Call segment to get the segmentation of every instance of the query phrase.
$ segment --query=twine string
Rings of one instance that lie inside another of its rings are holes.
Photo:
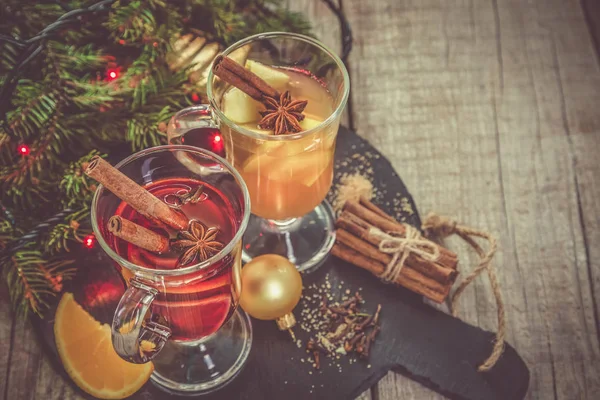
[[[369,234],[381,240],[378,250],[384,253],[393,255],[392,259],[387,265],[384,271],[380,276],[384,281],[393,282],[397,280],[407,259],[411,253],[420,256],[424,259],[430,261],[435,261],[439,259],[440,255],[439,248],[432,242],[423,238],[418,230],[409,225],[405,225],[406,229],[404,235],[397,232],[390,232],[386,233],[375,227],[369,228]]]
[[[478,264],[474,270],[463,279],[451,297],[451,303],[450,307],[453,317],[458,315],[457,305],[460,297],[466,288],[484,271],[486,271],[489,279],[496,303],[497,311],[497,319],[498,329],[491,354],[478,368],[479,371],[488,371],[493,368],[501,356],[504,350],[506,327],[504,305],[499,283],[493,266],[491,262],[494,255],[497,249],[497,243],[496,238],[489,233],[484,231],[457,224],[457,222],[446,217],[440,216],[434,213],[430,213],[425,219],[422,227],[427,237],[438,237],[441,239],[451,235],[456,234],[472,247],[478,255],[480,259]],[[486,253],[473,238],[481,238],[486,240],[490,245]]]

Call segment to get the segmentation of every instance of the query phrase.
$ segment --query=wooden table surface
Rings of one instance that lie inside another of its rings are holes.
[[[411,191],[422,214],[434,210],[496,234],[501,247],[495,261],[506,304],[508,341],[517,349],[531,370],[529,399],[600,399],[600,361],[598,299],[600,292],[600,64],[597,49],[600,38],[600,6],[596,0],[374,0],[342,0],[342,6],[354,33],[354,47],[348,63],[353,88],[345,122],[388,157]],[[53,370],[48,359],[43,355],[28,322],[12,317],[5,289],[0,294],[0,394],[7,400],[36,399],[74,399],[80,397]],[[481,278],[463,295],[459,318],[488,330],[496,330],[495,309],[487,279]],[[400,375],[390,372],[379,384],[363,394],[361,399],[441,399],[437,394]],[[338,51],[341,41],[337,18],[318,0],[288,0],[291,8],[309,14],[319,38]],[[464,246],[452,240],[447,245],[459,253],[464,267],[476,261]]]

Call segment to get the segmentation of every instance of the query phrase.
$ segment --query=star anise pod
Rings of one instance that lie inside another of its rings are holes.
[[[220,229],[213,227],[208,228],[199,221],[192,220],[187,231],[180,231],[177,238],[172,242],[171,246],[174,250],[183,252],[178,259],[179,265],[186,265],[195,262],[202,262],[217,254],[225,245],[215,239]]]
[[[264,97],[263,103],[267,109],[259,113],[264,117],[259,121],[258,126],[262,129],[274,130],[275,135],[287,133],[296,133],[302,130],[299,122],[304,119],[303,111],[307,104],[307,100],[292,100],[288,90],[280,95],[279,99],[271,97]]]

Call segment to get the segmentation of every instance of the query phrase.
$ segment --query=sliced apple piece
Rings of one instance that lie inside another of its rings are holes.
[[[276,141],[256,139],[248,139],[252,141],[254,150],[253,151],[257,154],[271,153],[276,150],[284,147],[286,143],[282,141]],[[248,124],[241,124],[242,127],[256,133],[267,136],[271,136],[275,133],[271,130],[267,130],[259,128],[256,123],[250,123]]]
[[[261,78],[275,89],[281,90],[285,89],[287,85],[291,78],[285,73],[274,68],[267,66],[256,61],[247,60],[246,67],[252,72]]]
[[[232,51],[228,56],[228,57],[232,59],[239,64],[243,66],[245,65],[251,46],[250,44],[247,44],[243,46]]]
[[[256,123],[249,123],[245,124],[241,124],[242,127],[253,132],[261,134],[268,136],[269,135],[273,135],[273,130],[268,130],[259,128]]]
[[[301,122],[300,120],[300,125],[303,131],[306,131],[314,128],[320,125],[323,121],[324,120],[317,119],[311,116],[305,115],[305,117]]]
[[[237,88],[233,87],[227,92],[225,94],[223,98],[223,111],[225,115],[233,121],[239,124],[244,124],[260,119],[260,114],[258,113],[259,103]]]
[[[255,154],[250,157],[246,162],[242,168],[242,174],[259,174],[262,172],[264,173],[266,169],[270,169],[277,161],[277,157],[273,157],[263,153],[264,154]]]

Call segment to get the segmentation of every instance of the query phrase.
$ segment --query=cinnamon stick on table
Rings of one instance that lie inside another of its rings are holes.
[[[392,261],[393,255],[384,253],[379,250],[379,246],[382,241],[380,237],[372,234],[372,228],[377,228],[384,232],[393,232],[400,235],[405,234],[406,228],[367,199],[361,197],[359,201],[347,201],[340,216],[336,222],[336,243],[332,250],[332,254],[350,263],[367,270],[380,277],[384,272],[388,264]],[[443,302],[447,296],[457,276],[457,265],[458,259],[455,253],[432,242],[431,243],[438,247],[440,256],[434,261],[429,260],[410,252],[403,267],[394,282],[439,303]]]
[[[100,157],[96,156],[90,162],[85,172],[89,176],[97,180],[120,199],[124,201],[141,214],[151,219],[158,220],[171,227],[178,230],[185,230],[188,226],[188,218],[183,214],[173,209]]]
[[[108,231],[118,237],[143,249],[157,253],[163,253],[169,250],[170,244],[168,238],[126,219],[116,215],[109,219],[107,226]]]

